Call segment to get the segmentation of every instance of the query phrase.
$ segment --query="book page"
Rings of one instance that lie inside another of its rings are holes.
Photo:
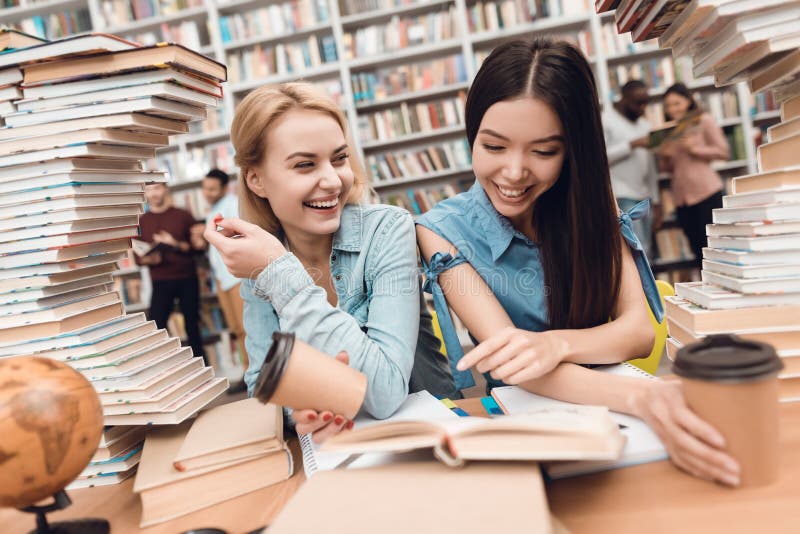
[[[379,420],[365,414],[358,415],[354,422],[354,429],[362,428],[388,422],[417,421],[437,421],[459,419],[459,417],[427,391],[420,391],[409,395],[405,401],[391,417],[383,420]],[[352,455],[348,453],[328,452],[320,452],[320,445],[313,443],[310,435],[303,435],[300,439],[306,476],[310,478],[317,470],[328,470],[337,468],[352,456],[356,456],[350,462],[360,459],[359,465],[366,465],[372,462],[389,463],[394,455],[390,453],[373,453],[361,455]]]

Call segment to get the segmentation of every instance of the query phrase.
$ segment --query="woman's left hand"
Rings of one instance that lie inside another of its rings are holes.
[[[238,278],[256,278],[265,267],[288,252],[277,237],[258,226],[237,218],[223,218],[219,216],[208,221],[203,235],[207,241],[219,251],[226,266],[231,274]],[[218,225],[221,229],[217,230]]]
[[[534,332],[508,327],[482,342],[459,361],[457,368],[462,371],[474,366],[481,373],[489,372],[492,378],[513,385],[537,378],[548,373],[564,360],[568,347],[568,343],[555,332]]]

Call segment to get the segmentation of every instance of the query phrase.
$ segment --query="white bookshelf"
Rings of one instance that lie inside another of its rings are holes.
[[[468,29],[468,8],[475,3],[464,0],[428,0],[379,10],[343,15],[337,0],[328,0],[329,21],[308,26],[290,34],[257,36],[226,42],[221,41],[220,18],[283,2],[279,0],[205,0],[205,5],[115,26],[103,24],[101,0],[52,0],[37,2],[0,10],[0,20],[8,24],[37,15],[46,15],[55,11],[85,8],[90,12],[93,30],[126,35],[158,30],[161,25],[194,21],[202,38],[208,37],[208,43],[202,43],[200,51],[223,63],[227,61],[227,54],[255,46],[269,47],[285,41],[297,42],[314,35],[333,35],[339,60],[313,68],[289,73],[272,74],[264,78],[225,84],[223,127],[215,131],[189,134],[179,137],[163,152],[179,152],[178,162],[187,161],[190,149],[226,142],[236,103],[250,91],[262,85],[301,79],[311,81],[339,80],[342,90],[342,108],[346,113],[352,132],[357,133],[359,116],[404,103],[447,97],[468,88],[468,83],[456,83],[401,95],[393,95],[372,102],[354,102],[350,74],[371,71],[381,67],[458,54],[462,55],[469,80],[476,72],[475,55],[513,38],[571,33],[584,30],[588,32],[595,53],[589,58],[596,75],[602,106],[610,105],[612,98],[609,81],[609,70],[618,66],[672,56],[670,52],[660,49],[653,44],[631,45],[629,51],[605,55],[601,43],[602,25],[613,21],[613,14],[596,15],[591,9],[583,13],[545,18],[499,30],[470,33]],[[387,22],[394,18],[446,11],[452,6],[456,6],[456,38],[424,44],[373,56],[344,59],[344,33]],[[776,119],[777,111],[751,115],[749,94],[745,85],[736,86],[740,116],[723,121],[723,125],[742,124],[747,156],[744,162],[727,162],[721,167],[750,172],[755,171],[755,151],[751,141],[758,127]],[[379,153],[412,144],[437,143],[463,134],[463,127],[446,127],[441,129],[380,141],[355,139],[356,150],[362,154]],[[441,181],[443,176],[465,174],[446,170],[394,181],[391,186],[423,186],[429,182]],[[690,81],[687,85],[695,91],[718,91],[710,77]],[[173,179],[177,183],[186,182],[197,183],[198,176],[187,176],[179,169]],[[659,98],[665,88],[659,87],[650,91],[653,99]],[[378,190],[388,187],[388,183],[375,181]]]

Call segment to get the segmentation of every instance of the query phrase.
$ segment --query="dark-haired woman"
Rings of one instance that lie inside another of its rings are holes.
[[[729,146],[722,130],[709,113],[700,110],[692,94],[684,84],[679,83],[669,87],[664,96],[665,120],[686,120],[689,114],[696,115],[691,125],[680,138],[663,143],[658,152],[662,167],[671,173],[671,189],[676,208],[677,219],[686,236],[699,268],[702,260],[702,249],[706,244],[706,225],[712,223],[712,209],[722,208],[723,184],[721,177],[711,166],[714,160],[727,160],[729,156]]]
[[[577,49],[563,41],[514,41],[496,48],[483,64],[472,85],[466,104],[466,127],[477,181],[469,191],[440,203],[417,220],[417,235],[426,270],[426,288],[433,293],[458,388],[471,385],[470,366],[486,374],[489,385],[516,384],[534,392],[576,403],[599,404],[644,418],[662,438],[676,464],[693,474],[735,485],[738,481],[738,465],[722,451],[722,436],[687,408],[678,383],[608,375],[580,365],[618,362],[650,353],[654,335],[648,319],[647,306],[660,318],[663,313],[650,269],[629,222],[647,208],[636,206],[632,214],[618,213],[612,193],[594,80],[589,64]],[[449,304],[480,344],[463,358],[447,310]]]

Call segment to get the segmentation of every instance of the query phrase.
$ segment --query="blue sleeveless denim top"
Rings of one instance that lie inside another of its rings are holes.
[[[477,180],[469,191],[438,203],[434,208],[417,219],[416,223],[429,229],[453,244],[458,251],[456,258],[444,252],[436,252],[429,262],[423,261],[423,269],[426,277],[424,290],[432,294],[457,388],[461,389],[475,385],[470,371],[456,371],[456,364],[463,355],[438,277],[441,273],[467,261],[488,285],[517,328],[537,332],[549,329],[544,284],[544,274],[538,245],[513,227],[511,222],[496,210]],[[652,272],[641,244],[631,227],[631,221],[645,215],[650,207],[646,199],[627,212],[622,212],[619,218],[622,235],[630,247],[649,306],[658,321],[662,320],[664,312]],[[486,374],[489,388],[504,385]]]

